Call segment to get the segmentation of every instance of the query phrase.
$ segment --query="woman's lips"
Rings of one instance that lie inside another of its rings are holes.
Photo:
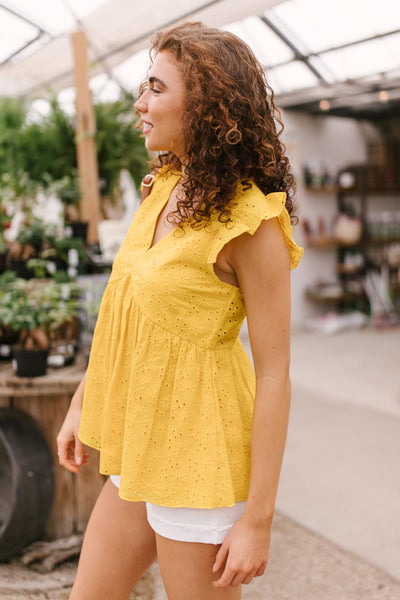
[[[143,132],[145,136],[147,134],[152,130],[153,126],[152,124],[144,121],[142,121],[143,125]]]

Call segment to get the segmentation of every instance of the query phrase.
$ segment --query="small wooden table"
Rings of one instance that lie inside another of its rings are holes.
[[[59,466],[57,451],[56,438],[68,409],[70,401],[86,369],[83,358],[79,356],[73,366],[54,369],[48,369],[48,373],[44,376],[33,378],[23,378],[15,376],[10,363],[0,363],[0,407],[6,407],[24,411],[32,417],[41,430],[49,446],[53,458],[55,477],[55,485],[53,505],[45,532],[46,539],[55,539],[84,531],[93,506],[105,480],[98,470],[98,452],[88,448],[90,459],[79,475],[71,473]]]

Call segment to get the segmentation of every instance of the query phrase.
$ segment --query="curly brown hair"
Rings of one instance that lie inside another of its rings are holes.
[[[190,218],[192,227],[198,227],[210,220],[212,212],[216,211],[221,222],[230,222],[230,205],[237,193],[237,187],[240,182],[248,190],[253,182],[266,194],[281,190],[287,194],[286,205],[289,214],[293,212],[294,181],[285,147],[279,137],[283,129],[280,114],[274,102],[274,94],[266,79],[263,68],[247,45],[236,36],[228,32],[207,27],[201,23],[187,22],[166,31],[156,32],[152,40],[150,55],[152,62],[160,51],[170,52],[183,75],[186,92],[182,121],[185,143],[185,166],[184,199],[178,201],[176,211],[170,214],[170,219],[179,224]],[[160,167],[166,165],[178,170],[182,167],[176,154],[169,152],[160,155],[157,160]],[[277,132],[276,122],[281,127]]]

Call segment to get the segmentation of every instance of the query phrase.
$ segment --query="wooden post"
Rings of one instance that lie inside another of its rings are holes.
[[[76,91],[76,140],[77,158],[81,199],[80,209],[82,221],[88,222],[88,243],[98,242],[98,231],[97,226],[100,219],[100,201],[98,183],[98,170],[95,138],[96,124],[89,86],[89,66],[86,35],[84,31],[76,31],[71,36],[73,49]]]

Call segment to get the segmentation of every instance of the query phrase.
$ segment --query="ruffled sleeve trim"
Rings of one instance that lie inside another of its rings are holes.
[[[291,267],[293,269],[297,267],[303,253],[303,249],[296,244],[292,236],[292,228],[289,215],[285,206],[286,192],[273,192],[265,196],[255,185],[251,190],[245,191],[237,197],[237,203],[232,210],[232,222],[221,228],[219,233],[215,238],[211,246],[207,263],[215,263],[219,253],[228,242],[243,233],[249,233],[252,235],[256,232],[262,221],[277,218],[284,234],[290,255]]]

